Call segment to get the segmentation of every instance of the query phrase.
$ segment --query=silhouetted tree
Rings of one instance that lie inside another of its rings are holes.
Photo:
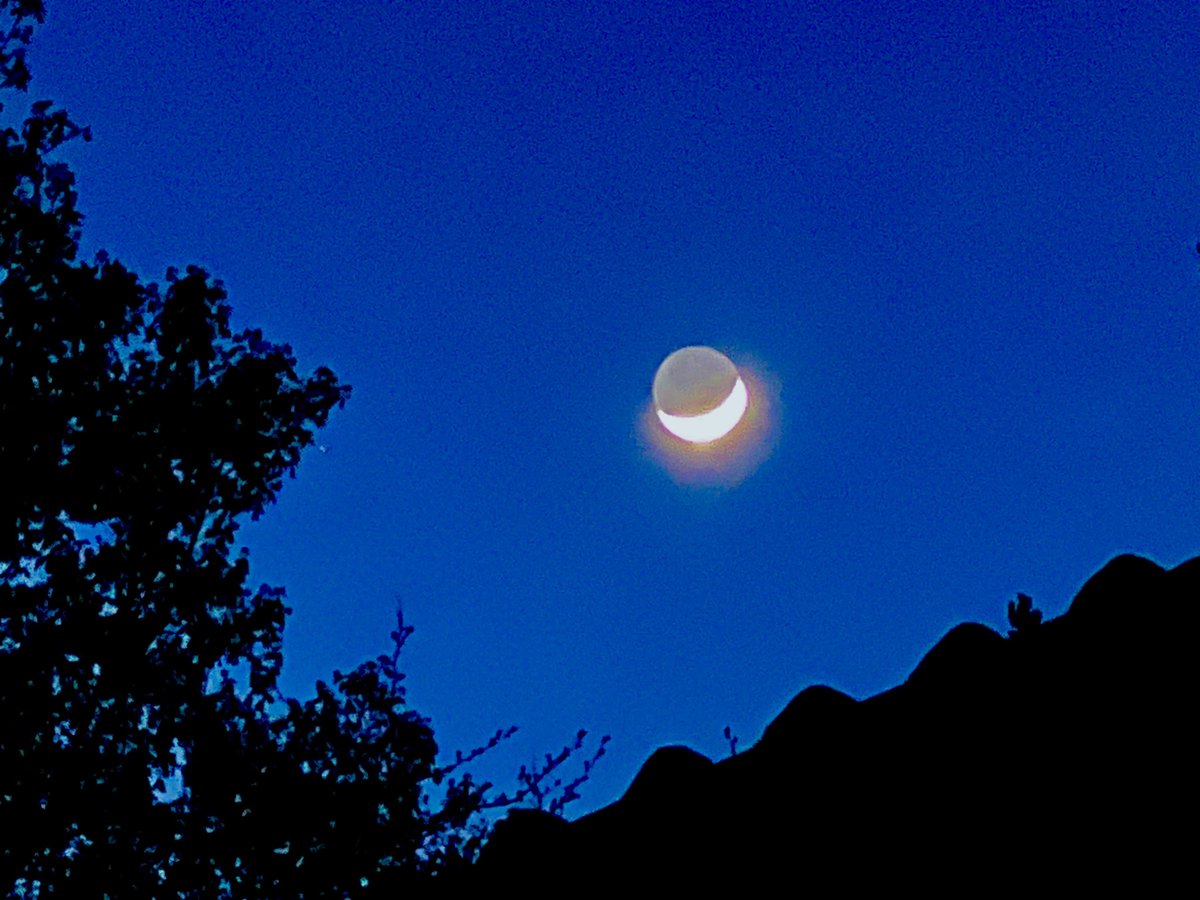
[[[410,630],[398,619],[393,651],[317,686],[316,698],[303,703],[278,694],[285,594],[273,586],[247,587],[247,554],[233,545],[240,522],[264,512],[333,408],[345,403],[350,393],[326,367],[300,377],[290,350],[252,329],[233,333],[224,288],[199,267],[168,271],[165,289],[146,283],[101,252],[92,263],[76,262],[80,222],[71,170],[50,158],[66,140],[91,136],[47,101],[38,101],[20,129],[0,132],[0,836],[0,890],[11,896],[180,897],[393,897],[398,886],[471,860],[485,831],[478,818],[490,787],[435,767],[436,748],[429,722],[407,707],[397,658]],[[25,90],[29,77],[23,55],[42,2],[0,0],[2,87]],[[435,809],[421,790],[432,780],[442,785]]]
[[[1019,592],[1016,601],[1009,601],[1007,614],[1009,622],[1012,627],[1009,632],[1010,637],[1028,635],[1042,622],[1042,612],[1033,607],[1031,596]]]
[[[732,731],[731,726],[726,725],[723,732],[724,737],[729,744],[730,750],[730,757],[736,756],[739,739]]]

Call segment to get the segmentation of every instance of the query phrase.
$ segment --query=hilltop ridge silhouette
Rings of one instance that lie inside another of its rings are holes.
[[[703,887],[776,883],[800,890],[920,887],[972,896],[1000,884],[1032,890],[1061,887],[1167,884],[1183,873],[1195,788],[1187,721],[1195,708],[1195,621],[1200,592],[1200,556],[1168,571],[1141,556],[1116,556],[1085,583],[1062,616],[1042,622],[1025,597],[1009,609],[1013,629],[1006,637],[976,622],[955,626],[928,652],[903,684],[860,701],[820,684],[802,689],[746,751],[715,762],[683,746],[655,750],[620,800],[570,823],[536,810],[512,810],[497,825],[471,876],[485,883],[624,885],[645,884]]]

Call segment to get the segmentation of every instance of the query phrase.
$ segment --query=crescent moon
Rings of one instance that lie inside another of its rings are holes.
[[[747,388],[739,375],[730,393],[720,405],[708,412],[691,416],[677,416],[666,413],[659,409],[655,410],[659,419],[667,430],[679,438],[692,443],[708,443],[722,438],[735,428],[745,414],[749,400]]]

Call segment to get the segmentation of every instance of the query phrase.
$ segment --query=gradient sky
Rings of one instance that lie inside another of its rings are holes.
[[[305,372],[325,363],[354,389],[263,521],[243,528],[254,581],[287,586],[284,691],[304,699],[317,679],[388,650],[396,596],[416,631],[404,655],[411,699],[451,755],[514,723],[521,733],[475,770],[511,789],[517,766],[567,743],[581,726],[613,740],[572,816],[615,800],[654,747],[679,742],[720,759],[727,724],[748,744],[800,688],[822,682],[862,698],[899,683],[948,627],[970,619],[1005,628],[1005,602],[1024,590],[1051,616],[1113,554],[1134,550],[1169,566],[1200,553],[1200,279],[1194,247],[1200,235],[1200,21],[1187,3],[585,3],[274,0],[48,0],[49,19],[33,38],[31,99],[53,98],[96,135],[61,154],[78,173],[86,258],[102,247],[149,280],[162,281],[168,265],[201,264],[228,287],[236,324],[292,345]],[[667,353],[689,343],[709,343],[752,365],[774,388],[774,451],[737,487],[680,486],[646,450],[637,428],[657,365]]]

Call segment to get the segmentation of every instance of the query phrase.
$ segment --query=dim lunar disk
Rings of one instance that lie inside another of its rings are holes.
[[[740,422],[748,407],[749,399],[747,389],[734,364],[720,352],[706,346],[689,346],[676,351],[665,359],[656,373],[653,385],[653,396],[655,411],[660,422],[672,434],[690,443],[708,443],[724,437]]]

